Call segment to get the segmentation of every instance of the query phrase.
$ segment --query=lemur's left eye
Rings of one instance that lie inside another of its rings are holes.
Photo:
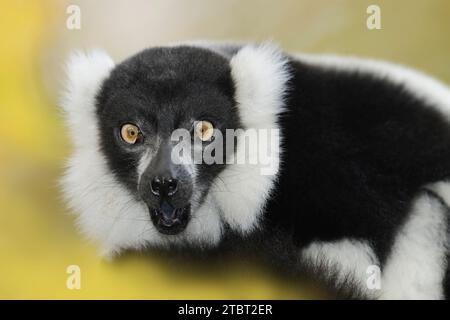
[[[213,136],[214,130],[213,124],[209,121],[203,120],[204,121],[199,121],[195,123],[194,128],[195,135],[201,140],[203,141],[207,141],[211,140]]]
[[[121,136],[123,140],[129,144],[135,144],[139,139],[141,135],[140,129],[135,125],[133,124],[126,124],[122,126],[121,131]]]

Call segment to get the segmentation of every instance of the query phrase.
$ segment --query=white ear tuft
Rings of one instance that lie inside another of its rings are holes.
[[[287,87],[287,83],[290,77],[287,64],[288,60],[279,47],[271,43],[266,43],[258,45],[248,45],[242,48],[231,60],[231,71],[236,89],[235,98],[238,104],[240,116],[245,127],[250,128],[272,128],[276,121],[277,115],[283,111],[283,100]]]
[[[284,111],[284,100],[290,76],[288,68],[288,59],[277,46],[269,43],[258,45],[248,45],[239,50],[230,61],[231,73],[235,86],[235,99],[237,103],[238,112],[243,125],[244,129],[268,130],[279,129],[278,118],[280,113]],[[270,146],[270,166],[259,161],[255,164],[249,163],[227,166],[220,176],[220,184],[212,187],[221,191],[214,193],[215,200],[221,211],[223,220],[233,229],[244,234],[256,229],[265,204],[270,194],[277,176],[280,160],[280,148]],[[246,138],[242,138],[237,141],[236,159],[245,159],[247,155],[259,159],[260,150],[246,147]],[[233,190],[233,192],[225,192],[218,187],[223,184],[226,190]],[[258,138],[258,148],[266,141],[262,139]],[[269,167],[271,174],[263,174]]]
[[[79,146],[84,141],[88,141],[81,136],[87,136],[93,134],[92,130],[95,126],[95,99],[103,81],[107,77],[114,66],[114,62],[104,51],[98,50],[93,50],[88,53],[78,51],[73,53],[68,60],[66,68],[67,76],[67,83],[62,98],[61,105],[66,114],[66,118],[74,143]]]
[[[86,97],[91,97],[96,95],[101,83],[108,75],[111,70],[114,66],[114,62],[104,51],[98,50],[93,50],[87,53],[79,51],[72,53],[68,60],[66,68],[68,81],[66,88],[65,100],[63,104],[64,109],[70,112],[72,108],[89,107],[77,104],[80,100],[84,101]]]

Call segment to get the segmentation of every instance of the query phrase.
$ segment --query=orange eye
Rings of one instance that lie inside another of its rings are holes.
[[[121,136],[123,140],[129,144],[135,144],[137,141],[139,137],[140,132],[139,128],[135,125],[131,124],[126,124],[122,126],[121,131]]]
[[[195,133],[196,137],[197,137],[203,141],[207,141],[211,140],[212,137],[214,132],[214,128],[211,122],[205,120],[203,121],[199,121],[195,123]]]

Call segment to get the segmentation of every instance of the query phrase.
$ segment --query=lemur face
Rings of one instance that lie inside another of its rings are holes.
[[[149,49],[127,60],[116,67],[105,81],[97,97],[96,109],[100,135],[100,146],[111,171],[136,200],[146,203],[151,221],[159,232],[168,235],[180,233],[186,228],[193,213],[202,205],[211,184],[226,165],[224,161],[216,161],[207,164],[203,161],[193,161],[196,152],[201,154],[205,148],[213,148],[219,143],[226,145],[225,129],[236,129],[240,126],[234,98],[234,88],[228,61],[217,54],[204,50],[187,47]],[[187,143],[183,152],[189,152],[188,161],[180,161],[176,146],[181,143]],[[214,139],[215,133],[219,131],[224,139]],[[186,141],[175,135],[184,131],[187,135],[183,136]]]
[[[205,248],[218,245],[227,229],[244,235],[256,229],[266,200],[269,196],[277,174],[279,151],[272,147],[270,161],[235,163],[234,158],[252,158],[260,152],[246,146],[246,135],[236,129],[252,131],[258,139],[259,129],[266,132],[278,128],[277,114],[283,111],[283,96],[288,78],[286,57],[272,44],[246,46],[223,50],[201,46],[182,46],[148,49],[117,65],[103,51],[94,51],[89,54],[80,53],[73,55],[68,64],[68,83],[62,104],[74,148],[62,181],[64,194],[74,212],[78,215],[77,221],[81,231],[100,245],[104,254],[111,255],[126,249],[135,249],[147,247],[168,247],[175,245]]]

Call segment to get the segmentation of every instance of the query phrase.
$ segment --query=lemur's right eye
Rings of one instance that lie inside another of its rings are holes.
[[[139,128],[136,125],[132,124],[126,124],[122,126],[121,131],[121,136],[124,141],[129,144],[135,144],[139,140],[142,135]]]

